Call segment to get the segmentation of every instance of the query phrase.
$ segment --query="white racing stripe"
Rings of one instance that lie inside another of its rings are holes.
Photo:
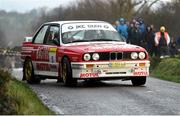
[[[35,48],[31,47],[22,47],[22,50],[33,50]]]
[[[41,61],[32,61],[33,64],[39,63],[40,64],[49,64],[54,65],[58,65],[59,63],[46,62],[44,61],[45,62]]]
[[[35,71],[33,72],[37,75],[41,75],[48,76],[58,76],[58,71],[51,71],[53,70],[47,71],[43,71],[37,70],[37,66],[35,65],[39,64],[43,64],[54,65],[57,67],[58,67],[59,63],[43,62],[39,61],[32,61],[34,68]]]
[[[22,53],[32,53],[32,51],[28,50],[30,51],[24,50],[23,49]]]
[[[38,75],[51,76],[58,76],[58,72],[45,71],[34,71],[35,74]]]

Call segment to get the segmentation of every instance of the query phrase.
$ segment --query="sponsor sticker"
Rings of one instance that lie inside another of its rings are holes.
[[[39,47],[37,50],[36,55],[36,59],[39,60],[49,60],[48,53],[48,48],[46,47]]]
[[[136,76],[147,76],[148,74],[148,72],[133,72],[133,75]]]
[[[121,68],[126,66],[126,63],[116,62],[111,62],[113,63],[109,63],[109,67],[114,68]]]
[[[116,31],[110,24],[106,23],[72,23],[70,24],[64,24],[62,27],[62,33],[68,32],[71,31],[87,30],[103,30]]]
[[[49,52],[56,52],[57,50],[57,48],[49,48]]]
[[[93,77],[99,77],[99,74],[97,73],[81,73],[80,76],[80,78],[84,78]]]
[[[49,62],[54,63],[56,62],[56,54],[57,48],[49,48]]]
[[[36,66],[37,70],[41,70],[42,71],[47,70],[45,71],[50,71],[50,68],[48,64],[42,63],[37,63]]]

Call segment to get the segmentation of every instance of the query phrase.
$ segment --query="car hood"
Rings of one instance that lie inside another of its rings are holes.
[[[134,51],[145,51],[145,49],[141,47],[134,45],[128,44],[124,42],[83,42],[81,43],[73,43],[65,45],[66,47],[65,46],[66,50],[67,50],[85,53],[94,52],[117,52],[121,51],[119,52]]]

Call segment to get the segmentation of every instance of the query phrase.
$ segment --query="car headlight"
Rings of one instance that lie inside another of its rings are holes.
[[[138,58],[138,53],[136,52],[132,52],[131,55],[131,59],[133,59],[134,60]]]
[[[146,55],[144,52],[140,52],[139,55],[140,60],[141,59],[145,59]]]
[[[100,57],[98,53],[94,53],[92,56],[93,60],[99,60]]]
[[[84,54],[84,57],[83,57],[85,61],[89,61],[91,59],[91,55],[89,54]]]

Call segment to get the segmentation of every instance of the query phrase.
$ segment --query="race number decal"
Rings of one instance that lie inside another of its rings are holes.
[[[57,48],[49,48],[49,62],[51,63],[55,63],[56,61],[56,54]]]

